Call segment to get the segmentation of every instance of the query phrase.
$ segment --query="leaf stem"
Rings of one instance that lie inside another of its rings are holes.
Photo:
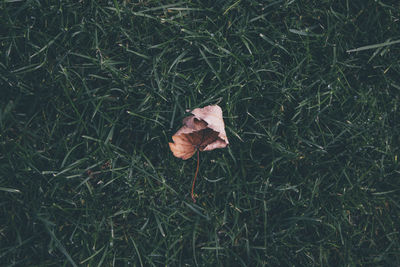
[[[195,174],[192,185],[191,196],[194,203],[196,203],[196,200],[194,194],[194,189],[195,183],[199,169],[199,151],[197,148],[197,166]]]

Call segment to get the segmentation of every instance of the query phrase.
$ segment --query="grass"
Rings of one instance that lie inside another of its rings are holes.
[[[396,266],[400,261],[400,174],[399,159],[400,129],[399,108],[400,86],[400,5],[395,1],[382,0],[330,1],[254,1],[116,1],[5,1],[0,4],[0,261],[5,266]],[[196,191],[199,199],[195,205],[190,198],[191,181],[196,167],[195,158],[185,161],[173,157],[167,145],[189,109],[218,103],[223,110],[230,147],[200,154],[200,168]]]

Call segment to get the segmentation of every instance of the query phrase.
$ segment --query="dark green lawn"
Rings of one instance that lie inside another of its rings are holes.
[[[306,0],[144,1],[2,0],[0,4],[0,266],[398,266],[400,258],[400,2],[385,0]],[[228,148],[201,153],[199,175],[196,187],[198,201],[194,204],[190,197],[191,182],[196,168],[196,157],[185,161],[174,157],[168,147],[171,137],[180,127],[187,110],[214,104],[222,106],[229,144]]]

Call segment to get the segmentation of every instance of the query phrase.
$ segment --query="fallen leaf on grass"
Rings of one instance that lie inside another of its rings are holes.
[[[217,105],[211,105],[203,108],[197,108],[192,111],[190,116],[186,117],[183,121],[183,125],[172,137],[174,143],[169,143],[169,146],[175,157],[181,158],[184,160],[191,158],[197,151],[197,166],[192,186],[191,196],[194,202],[196,202],[193,191],[199,168],[199,151],[210,151],[219,148],[225,148],[229,143],[226,135],[224,123],[222,115],[222,109]]]

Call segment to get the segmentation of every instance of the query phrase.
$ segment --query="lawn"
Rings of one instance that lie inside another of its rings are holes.
[[[170,1],[150,0],[76,1],[2,0],[0,4],[0,266],[399,266],[400,255],[400,2],[385,0],[236,0]],[[201,153],[196,187],[197,203],[190,198],[191,183],[196,170],[197,156],[184,160],[174,157],[167,144],[191,109],[217,104],[222,107],[229,147]]]

